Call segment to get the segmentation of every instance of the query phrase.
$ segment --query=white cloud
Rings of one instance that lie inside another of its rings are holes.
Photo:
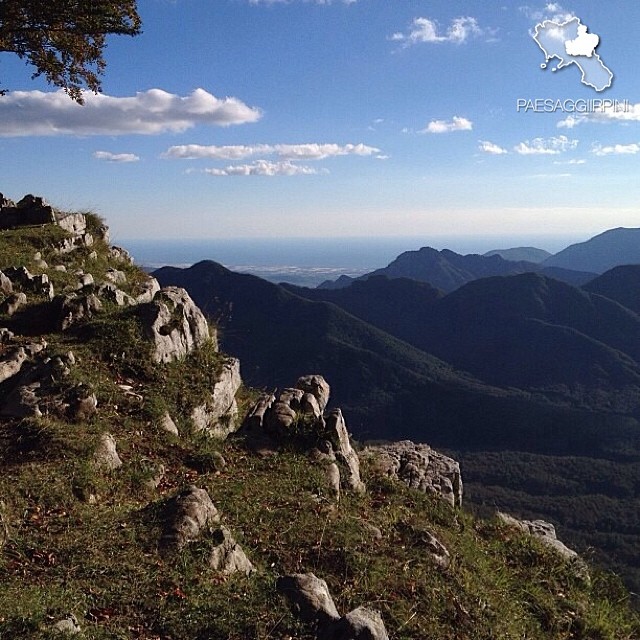
[[[521,7],[520,10],[531,20],[537,22],[542,22],[546,20],[550,20],[554,22],[563,23],[568,21],[576,17],[574,13],[566,10],[559,3],[551,2],[545,5],[542,9],[533,9],[527,6]]]
[[[473,123],[465,117],[454,116],[451,121],[435,120],[430,122],[425,129],[418,132],[421,133],[428,133],[437,134],[448,133],[456,131],[470,131],[473,127]]]
[[[508,154],[508,149],[503,148],[496,144],[489,141],[479,141],[479,146],[480,150],[486,153],[493,155],[501,155]]]
[[[640,122],[640,103],[633,104],[621,102],[617,103],[613,102],[600,110],[586,114],[581,114],[577,116],[570,115],[565,119],[558,122],[557,128],[570,128],[589,122],[604,124],[611,123],[619,123],[623,124],[635,122]]]
[[[215,168],[205,169],[203,172],[209,175],[218,177],[235,176],[266,176],[270,177],[279,176],[312,175],[319,174],[318,170],[308,166],[298,165],[290,161],[276,162],[272,162],[265,160],[258,160],[250,164],[236,165],[231,165],[224,168]]]
[[[587,163],[588,162],[584,159],[569,159],[571,160],[563,161],[554,161],[554,163],[552,164],[559,165],[583,165]]]
[[[448,43],[461,44],[474,37],[485,35],[485,31],[479,27],[476,18],[467,16],[455,18],[444,32],[439,32],[439,26],[437,22],[428,18],[420,17],[414,19],[407,33],[398,32],[391,35],[390,40],[403,43],[405,47],[420,43]]]
[[[105,160],[109,162],[122,163],[127,163],[136,162],[140,160],[139,156],[132,153],[124,153],[116,154],[106,151],[96,151],[93,155],[94,158],[101,160]]]
[[[183,97],[158,89],[153,89],[128,97],[117,97],[100,94],[86,93],[84,107],[73,101],[61,90],[54,92],[28,91],[11,92],[0,100],[0,136],[113,135],[141,134],[150,135],[168,132],[181,132],[200,124],[207,125],[225,126],[256,122],[262,115],[259,109],[250,107],[234,97],[218,98],[203,89],[198,89]]]
[[[206,146],[193,144],[172,146],[162,156],[167,158],[190,159],[224,159],[238,160],[260,155],[264,156],[274,155],[287,160],[321,160],[331,157],[351,155],[364,156],[372,156],[380,153],[380,149],[363,144],[348,144],[344,145],[330,144],[308,143],[304,144],[278,144],[274,145],[260,144],[254,145]]]
[[[628,144],[617,144],[609,146],[594,145],[592,151],[596,156],[619,155],[637,155],[640,151],[640,144],[634,143]]]
[[[576,148],[579,142],[578,140],[571,140],[562,134],[561,136],[553,137],[547,139],[541,138],[536,138],[532,140],[528,140],[520,143],[514,147],[514,151],[521,155],[556,155]]]

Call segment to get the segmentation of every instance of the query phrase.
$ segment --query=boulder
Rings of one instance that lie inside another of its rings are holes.
[[[53,285],[46,274],[32,275],[26,267],[21,266],[19,267],[10,267],[4,270],[5,276],[11,280],[14,289],[17,288],[23,291],[31,292],[52,299],[54,295]]]
[[[82,633],[77,617],[72,614],[54,623],[51,627],[51,631],[57,634],[74,635]]]
[[[157,280],[152,277],[150,277],[138,286],[139,291],[134,297],[136,304],[141,304],[151,302],[158,291],[160,291],[160,286]]]
[[[43,199],[30,194],[23,197],[15,206],[11,201],[5,200],[5,205],[0,208],[0,229],[5,229],[23,226],[39,225],[55,223],[55,217],[53,208],[46,203]]]
[[[243,573],[248,576],[255,572],[255,568],[242,549],[233,538],[229,530],[225,527],[221,527],[216,533],[218,543],[213,549],[209,558],[209,565],[215,570],[227,575],[235,573]]]
[[[237,428],[238,407],[236,401],[235,396],[242,383],[240,372],[240,363],[238,359],[228,358],[224,363],[217,381],[206,402],[194,408],[191,415],[196,431],[204,431],[218,438],[225,438]]]
[[[322,414],[327,406],[330,394],[330,386],[323,377],[323,376],[316,374],[299,377],[295,387],[305,392],[309,393],[315,397],[319,406],[320,413]]]
[[[321,631],[318,636],[318,640],[390,640],[380,613],[367,607],[362,606],[355,609],[337,621],[336,621]]]
[[[116,442],[113,436],[108,433],[104,433],[100,438],[94,454],[94,461],[97,467],[106,471],[112,471],[117,469],[123,465],[122,461],[119,456],[117,450]]]
[[[40,416],[46,413],[55,413],[66,416],[69,406],[59,387],[60,383],[69,375],[71,362],[67,356],[56,356],[39,362],[31,362],[23,363],[19,372],[10,379],[11,388],[4,394],[0,396],[0,415],[7,417],[17,417]],[[25,353],[36,353],[44,348],[43,344],[33,343],[24,347]]]
[[[190,486],[169,501],[167,505],[168,521],[162,541],[162,545],[166,548],[179,549],[183,548],[186,544],[199,538],[203,532],[213,524],[219,524],[220,516],[207,491],[195,486]]]
[[[122,248],[114,245],[110,247],[109,252],[111,258],[117,261],[122,262],[126,264],[133,264],[134,261],[132,257],[129,252]]]
[[[589,574],[587,565],[577,552],[569,548],[561,541],[557,537],[554,525],[548,522],[541,520],[520,520],[508,514],[501,512],[497,512],[497,516],[500,522],[508,526],[518,530],[537,539],[544,545],[554,551],[572,565],[576,576],[589,582]]]
[[[312,572],[305,574],[295,574],[279,578],[276,584],[277,590],[286,597],[288,601],[299,617],[304,621],[317,624],[317,640],[389,640],[383,620],[378,612],[364,606],[356,608],[345,616],[340,617],[325,581],[316,577]]]
[[[462,503],[463,487],[459,464],[454,460],[435,451],[425,444],[416,444],[410,441],[401,441],[393,443],[366,447],[360,456],[371,458],[374,467],[379,472],[402,481],[409,487],[425,493],[433,493],[442,497],[452,506],[459,507]]]
[[[71,293],[63,295],[57,296],[54,302],[57,308],[57,324],[59,329],[63,331],[81,322],[89,319],[102,310],[103,306],[99,298],[93,293],[86,294]]]
[[[154,343],[154,348],[151,356],[153,361],[159,363],[166,363],[182,359],[195,349],[201,346],[211,338],[206,318],[184,289],[176,287],[167,287],[159,291],[155,296],[152,302],[140,305],[139,309],[145,335]]]
[[[341,618],[339,614],[330,593],[326,582],[312,573],[288,575],[278,578],[276,585],[278,592],[285,596],[300,618],[307,623],[316,621],[321,625],[326,625]]]
[[[8,276],[7,276],[0,270],[0,293],[7,295],[13,293],[13,286],[11,281]]]
[[[127,281],[127,276],[123,271],[112,268],[109,268],[105,273],[105,278],[115,284],[125,284]]]
[[[347,489],[360,493],[364,493],[365,486],[360,477],[360,468],[358,455],[352,447],[350,441],[343,415],[340,409],[335,409],[328,414],[325,418],[326,424],[325,435],[331,443],[337,459],[342,464],[344,472],[343,477],[343,481]]]
[[[55,212],[54,217],[55,223],[69,233],[75,236],[85,235],[87,227],[86,216],[81,213],[75,213]]]
[[[27,304],[27,296],[22,292],[9,294],[0,304],[0,314],[4,314],[8,316],[12,316],[24,306]]]
[[[118,306],[126,306],[135,304],[135,300],[118,288],[114,283],[108,282],[104,282],[98,286],[95,290],[96,295],[101,299],[106,300],[115,304]]]
[[[176,436],[179,436],[179,432],[177,427],[174,421],[171,417],[168,412],[166,412],[161,419],[159,425],[161,429]]]

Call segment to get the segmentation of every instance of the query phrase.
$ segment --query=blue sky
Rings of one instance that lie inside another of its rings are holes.
[[[611,227],[638,226],[640,143],[639,2],[588,0],[569,3],[420,0],[140,0],[144,34],[136,38],[111,38],[106,53],[108,65],[101,96],[88,95],[82,108],[31,75],[24,63],[7,54],[0,55],[0,82],[10,92],[0,100],[0,191],[14,200],[31,191],[66,209],[91,209],[105,216],[116,238],[183,238],[375,236],[568,235],[584,239]],[[540,69],[545,57],[530,33],[545,18],[563,22],[575,15],[601,38],[596,51],[615,77],[611,88],[599,93],[581,83],[576,64],[555,72]],[[595,99],[629,100],[630,111],[622,114],[517,113],[517,99]]]

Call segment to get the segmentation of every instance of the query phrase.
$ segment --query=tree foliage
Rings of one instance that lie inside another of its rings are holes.
[[[136,0],[0,0],[0,52],[14,53],[35,67],[34,78],[43,74],[48,82],[65,90],[72,99],[82,103],[82,90],[86,88],[96,93],[101,89],[100,78],[106,65],[103,55],[107,35],[113,34],[134,36],[140,33],[141,21],[136,9]]]

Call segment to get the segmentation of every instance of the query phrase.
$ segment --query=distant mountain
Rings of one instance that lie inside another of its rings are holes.
[[[322,372],[331,383],[335,403],[342,406],[352,431],[358,438],[408,438],[435,444],[468,449],[515,448],[526,451],[585,454],[596,451],[607,454],[625,449],[629,440],[637,437],[638,425],[634,418],[602,409],[579,408],[560,395],[556,398],[489,385],[458,371],[437,358],[397,339],[348,313],[334,304],[307,300],[282,287],[249,275],[233,273],[214,262],[200,262],[188,269],[165,267],[154,273],[163,286],[171,284],[186,288],[199,306],[219,323],[222,346],[228,352],[241,358],[244,377],[248,383],[258,386],[286,385],[303,373]],[[439,295],[430,288],[424,288],[425,296],[437,302]]]
[[[542,267],[560,267],[574,270],[592,272],[600,274],[619,265],[640,264],[640,228],[617,228],[609,230],[582,243],[575,244],[570,246],[544,261]]]
[[[587,291],[607,297],[640,314],[640,265],[627,265],[613,268],[582,287]]]
[[[404,279],[389,279],[377,276],[339,290],[303,289],[288,287],[299,295],[335,303],[347,311],[426,352],[433,354],[457,368],[467,371],[491,385],[541,391],[556,397],[564,396],[596,408],[606,406],[624,412],[640,409],[640,317],[612,301],[538,274],[522,274],[517,276],[488,278],[476,280],[445,296],[425,283]]]
[[[447,249],[441,251],[428,247],[424,247],[419,250],[404,252],[387,266],[360,277],[358,280],[364,280],[373,276],[383,275],[389,278],[408,278],[429,283],[433,286],[446,292],[450,292],[473,280],[494,276],[504,276],[532,272],[538,272],[578,285],[590,281],[596,274],[584,273],[563,269],[556,269],[547,272],[545,268],[531,262],[522,261],[516,262],[506,260],[497,254],[489,257],[475,254],[461,255]],[[331,289],[349,286],[354,280],[343,277],[332,283],[324,283],[318,288]]]
[[[553,255],[549,252],[545,250],[533,247],[517,247],[519,248],[500,249],[488,251],[482,255],[485,257],[490,257],[494,255],[498,255],[506,260],[518,262],[519,261],[525,261],[538,264],[542,262]]]

